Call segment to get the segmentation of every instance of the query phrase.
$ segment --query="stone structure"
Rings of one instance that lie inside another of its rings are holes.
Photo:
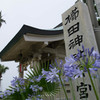
[[[96,4],[100,3],[100,0],[94,0]]]
[[[78,2],[73,6],[65,12],[62,15],[63,23],[64,33],[64,37],[66,50],[66,54],[68,57],[73,54],[75,56],[77,53],[77,49],[81,51],[79,52],[83,52],[82,49],[82,45],[86,46],[84,47],[86,48],[90,48],[90,50],[93,46],[97,52],[98,50],[98,49],[95,36],[94,33],[92,25],[91,20],[88,9],[86,5],[87,4],[85,4],[80,1]],[[88,100],[96,100],[93,90],[89,89],[87,89],[87,87],[84,88],[85,85],[86,86],[91,86],[91,83],[89,78],[87,74],[86,74],[84,78],[85,81],[83,83],[83,78],[80,78],[74,81],[73,82],[74,87],[75,91],[76,99],[79,100],[83,99],[83,100],[87,99]],[[78,90],[77,88],[78,86],[81,87],[80,89]],[[87,94],[88,96],[85,95]],[[78,84],[77,82],[78,80]],[[81,86],[83,86],[82,88]],[[70,99],[72,100],[72,98]],[[98,87],[98,84],[97,85]],[[98,89],[97,90],[98,92]]]
[[[77,3],[65,12],[62,15],[63,23],[64,33],[64,37],[66,49],[66,55],[69,56],[72,54],[76,54],[77,49],[81,50],[82,43],[86,48],[90,48],[94,46],[96,51],[97,50],[98,50],[95,37],[91,21],[89,13],[87,6],[83,3],[81,2],[79,2]]]
[[[83,37],[82,35],[84,35],[84,40],[83,44],[85,44],[87,48],[89,46],[91,49],[91,46],[95,46],[96,50],[97,48],[97,47],[94,34],[93,32],[93,28],[92,28],[90,19],[87,19],[90,17],[87,9],[86,5],[84,5],[79,2],[77,2],[72,8],[67,11],[68,12],[66,15],[66,11],[63,15],[63,26],[62,28],[62,23],[60,24],[56,27],[54,29],[48,30],[39,29],[25,25],[23,25],[23,26],[10,42],[7,45],[0,53],[1,62],[2,61],[12,61],[19,62],[19,77],[23,77],[24,72],[27,68],[28,64],[31,67],[41,62],[41,61],[44,62],[49,61],[53,62],[55,58],[56,59],[59,61],[60,59],[64,60],[66,55],[68,56],[72,53],[75,54],[76,52],[76,48],[81,49],[82,42],[81,43],[76,45],[76,46],[72,44],[69,44],[69,42],[72,43],[74,38],[79,37]],[[70,99],[71,100],[73,100],[70,98],[71,96],[70,85],[71,84],[67,83],[65,85],[66,90]],[[71,22],[71,25],[69,22],[65,22],[67,21],[67,17],[70,17],[70,15],[73,11],[74,13],[74,21]],[[59,96],[63,96],[62,100],[64,100],[64,94],[63,93],[61,89],[60,95],[59,93],[55,100],[59,100]],[[67,34],[65,33],[69,30],[70,33],[71,31],[71,34]],[[73,34],[73,30],[75,32],[77,32],[74,34]],[[70,53],[69,50],[69,49],[71,49]],[[64,27],[64,31],[63,33],[63,29]],[[74,28],[75,30],[71,29]],[[81,8],[84,7],[86,8]],[[98,40],[99,42],[99,37]],[[73,35],[72,37],[72,33]],[[65,37],[65,41],[64,39]],[[83,40],[79,40],[81,41]]]

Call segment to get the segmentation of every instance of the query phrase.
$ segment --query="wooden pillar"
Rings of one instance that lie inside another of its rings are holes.
[[[24,74],[23,66],[20,62],[19,67],[19,77],[22,78],[23,78]]]

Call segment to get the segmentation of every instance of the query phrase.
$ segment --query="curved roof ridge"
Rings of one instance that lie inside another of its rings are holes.
[[[12,39],[5,47],[0,53],[0,59],[2,57],[5,52],[6,52],[15,44],[22,38],[22,36],[28,33],[32,34],[41,35],[49,35],[47,36],[54,35],[58,35],[63,34],[63,29],[61,28],[58,29],[58,28],[47,30],[35,28],[27,25],[23,25],[21,29],[19,31]]]
[[[62,26],[54,29],[41,29],[29,26],[24,24],[21,29],[21,30],[26,31],[22,33],[25,33],[23,34],[28,33],[40,35],[56,35],[64,33],[63,32],[63,27]]]

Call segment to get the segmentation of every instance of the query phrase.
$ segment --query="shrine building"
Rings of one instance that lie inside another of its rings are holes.
[[[19,62],[19,77],[23,77],[23,72],[28,68],[26,68],[29,64],[32,68],[33,65],[38,63],[42,61],[43,62],[49,61],[52,62],[56,59],[58,60],[63,59],[65,59],[65,48],[63,32],[63,28],[62,24],[59,24],[58,26],[52,29],[48,30],[39,29],[25,25],[23,25],[21,29],[19,31],[13,38],[6,46],[1,52],[0,55],[1,61],[12,61]]]

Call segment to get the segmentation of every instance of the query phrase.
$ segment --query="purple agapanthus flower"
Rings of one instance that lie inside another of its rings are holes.
[[[18,86],[17,79],[19,78],[15,77],[14,78],[11,82],[11,85],[15,87],[17,84]]]
[[[66,59],[66,63],[64,65],[64,71],[65,81],[69,81],[70,77],[71,79],[75,79],[79,77],[82,77],[83,70],[82,72],[78,67],[78,65],[74,64],[73,60],[74,61],[73,59],[72,61],[72,57],[69,63]]]
[[[31,82],[34,83],[34,80],[32,79],[28,79],[30,83]]]
[[[25,92],[25,80],[22,78],[13,77],[15,78],[11,81],[11,85],[13,88],[11,92],[12,94],[16,92],[22,92],[20,93]]]
[[[5,96],[1,94],[0,97],[1,98],[3,98]]]
[[[96,51],[94,50],[91,55],[92,56],[96,58],[96,59],[100,59],[100,54]]]
[[[72,58],[77,62],[78,62],[79,65],[81,70],[85,71],[86,73],[88,68],[90,71],[91,72],[99,70],[97,69],[100,68],[100,54],[94,50],[94,47],[90,48],[92,49],[90,51],[89,48],[87,48],[85,49],[83,45],[82,47],[83,51],[82,49],[83,53],[82,54],[80,50],[78,50],[78,54],[76,55],[77,56]],[[76,59],[77,59],[77,60],[76,61]]]
[[[14,87],[20,85],[24,85],[25,81],[23,78],[19,78],[15,77],[14,78],[11,82],[11,85]]]
[[[41,76],[40,74],[35,80],[38,82],[43,78],[42,74]]]
[[[32,98],[30,97],[27,98],[27,99],[24,100],[32,100]]]
[[[68,66],[74,64],[76,60],[72,58],[74,57],[70,56],[69,59],[67,56],[65,59],[66,63],[64,65]]]
[[[93,65],[95,67],[100,68],[100,59],[96,59]]]
[[[12,94],[13,93],[9,90],[5,90],[7,91],[4,91],[4,94],[0,96],[1,98],[6,97]]]
[[[29,93],[29,97],[26,99],[24,100],[43,100],[41,97],[41,95],[30,95]]]
[[[46,78],[47,82],[52,82],[50,83],[57,82],[59,79],[59,74],[58,76],[59,71],[56,67],[54,68],[50,68],[50,71],[44,71],[44,69],[42,69],[42,75]]]
[[[24,100],[33,100],[30,98],[26,99]]]
[[[50,64],[51,69],[52,68],[57,67],[62,68],[63,67],[63,63],[62,59],[58,65],[58,63],[56,59],[55,60],[55,64],[52,65]]]
[[[33,92],[42,91],[43,89],[44,88],[37,86],[39,85],[32,85],[31,84],[30,89],[32,89]]]
[[[50,70],[46,78],[47,82],[52,82],[50,83],[57,82],[59,78],[58,72],[59,74],[59,69],[58,71],[55,67],[54,69],[50,68]]]
[[[39,98],[36,98],[36,100],[42,100],[44,99]]]
[[[42,70],[42,76],[47,76],[49,72],[44,70],[43,68]]]
[[[41,97],[41,95],[37,95],[36,98],[36,100],[43,100]]]
[[[15,77],[14,78],[11,82],[12,89],[9,90],[9,89],[3,92],[5,93],[1,96],[4,97],[6,97],[15,93],[16,92],[21,92],[19,93],[25,92],[25,85],[24,87],[25,83],[25,82],[23,78],[19,78]]]

